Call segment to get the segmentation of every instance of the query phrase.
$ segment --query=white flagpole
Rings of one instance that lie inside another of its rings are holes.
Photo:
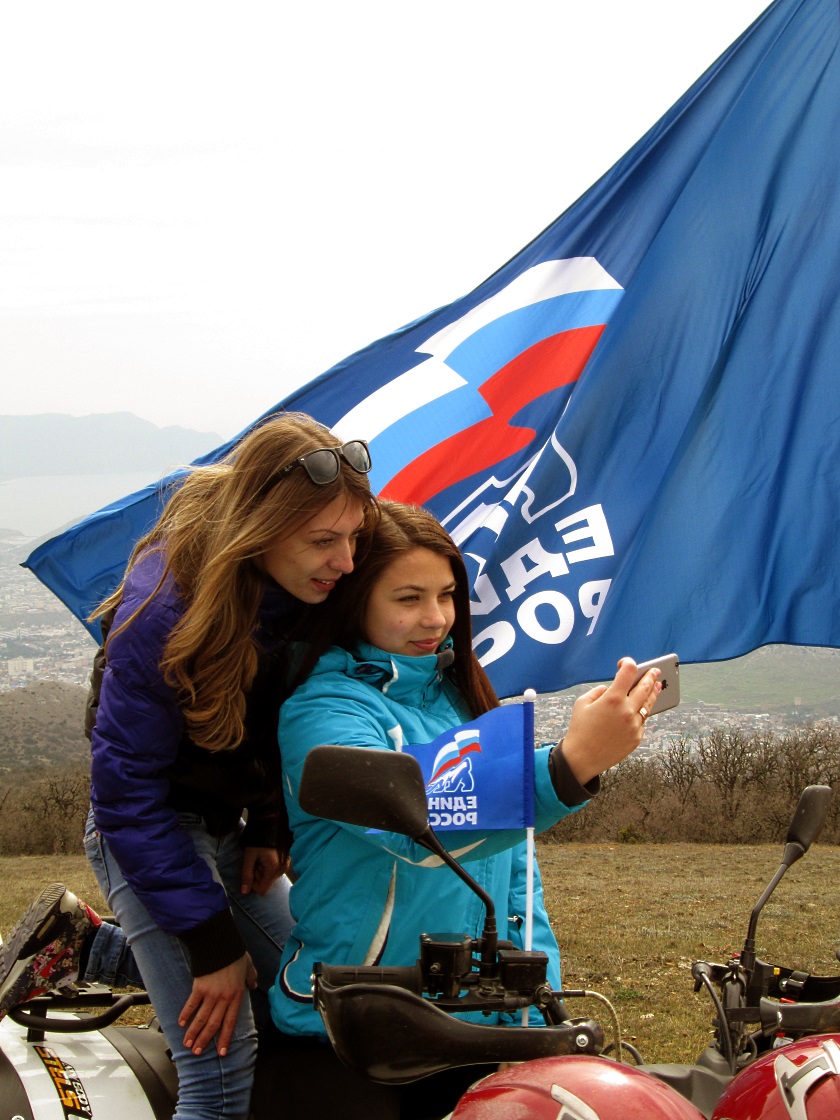
[[[535,848],[533,827],[527,827],[526,832],[526,903],[524,945],[525,951],[531,951],[533,947],[533,913]],[[536,691],[528,688],[523,695],[526,703],[534,704],[536,697]],[[522,1012],[522,1026],[526,1028],[529,1024],[529,1009],[525,1008]]]
[[[526,879],[526,904],[525,927],[525,951],[531,951],[533,947],[533,911],[534,877],[533,873],[535,852],[534,847],[534,827],[529,827],[526,831],[526,848],[527,856]]]

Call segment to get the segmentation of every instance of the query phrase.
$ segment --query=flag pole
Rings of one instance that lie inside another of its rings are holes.
[[[531,951],[533,947],[533,914],[535,846],[534,835],[533,792],[533,765],[525,768],[525,773],[531,775],[530,813],[526,825],[526,903],[524,945],[525,951]],[[528,688],[524,694],[526,730],[525,741],[525,751],[530,750],[533,760],[534,740],[534,705],[536,698],[536,691]],[[522,1012],[522,1026],[526,1028],[529,1024],[529,1008],[524,1008]]]

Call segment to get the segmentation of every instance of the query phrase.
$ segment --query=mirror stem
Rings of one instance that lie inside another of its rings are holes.
[[[429,825],[420,835],[414,837],[416,842],[439,857],[449,867],[479,896],[485,907],[485,920],[482,935],[480,975],[488,978],[496,964],[498,940],[494,902],[492,898],[442,845]]]

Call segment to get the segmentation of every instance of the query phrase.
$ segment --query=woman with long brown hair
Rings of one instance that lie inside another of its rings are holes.
[[[248,434],[222,462],[192,470],[133,554],[124,579],[99,612],[105,623],[104,670],[94,686],[92,741],[92,810],[85,839],[86,852],[120,928],[101,924],[95,914],[59,886],[45,892],[5,946],[0,988],[0,1012],[79,972],[83,979],[132,979],[123,931],[172,1051],[180,1080],[176,1120],[244,1120],[248,1114],[257,1035],[248,989],[268,990],[290,925],[287,868],[288,837],[281,792],[276,723],[287,677],[286,646],[348,575],[378,516],[367,478],[371,460],[364,441],[344,443],[306,415],[286,414],[267,421]]]

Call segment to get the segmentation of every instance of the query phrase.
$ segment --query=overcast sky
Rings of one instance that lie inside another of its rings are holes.
[[[33,2],[6,5],[0,20],[0,361],[3,414],[132,412],[162,426],[175,424],[231,436],[290,391],[357,349],[474,288],[571,204],[643,134],[766,6],[765,0],[518,0],[330,1],[319,3],[148,0],[144,4]]]

